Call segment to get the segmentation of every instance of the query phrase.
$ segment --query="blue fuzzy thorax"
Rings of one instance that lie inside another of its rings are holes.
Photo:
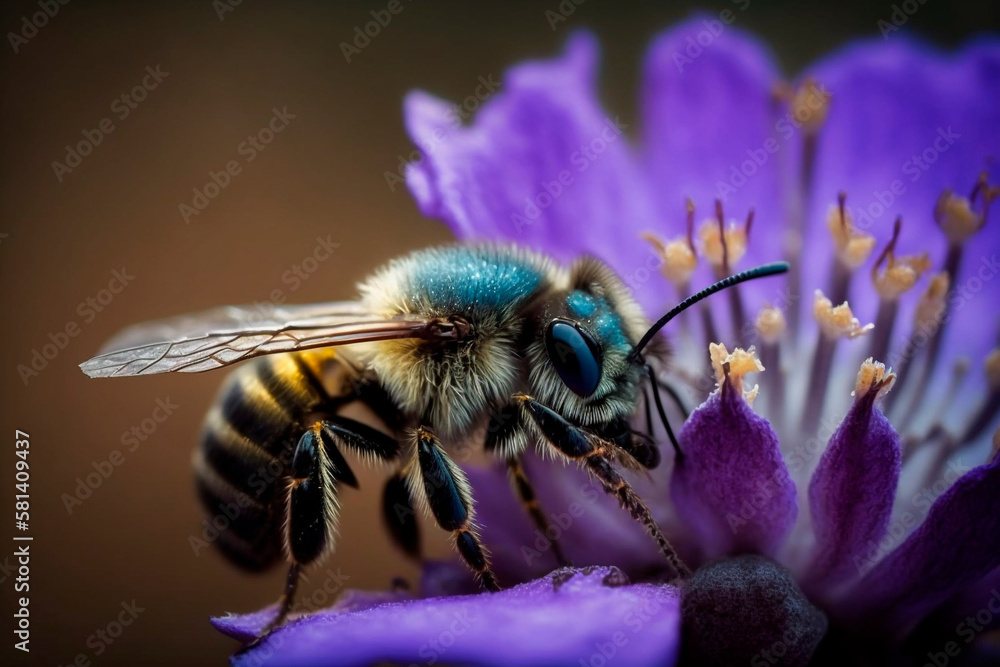
[[[435,313],[459,313],[475,318],[476,314],[515,309],[536,291],[543,279],[542,269],[528,257],[510,249],[490,247],[464,247],[456,246],[426,250],[412,254],[407,278],[410,284],[409,294],[418,295],[423,307]]]

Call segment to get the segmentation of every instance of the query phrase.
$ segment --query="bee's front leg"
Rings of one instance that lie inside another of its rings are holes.
[[[648,508],[631,486],[612,466],[611,461],[615,458],[617,446],[573,424],[556,412],[526,395],[519,395],[514,397],[523,407],[528,418],[535,427],[541,441],[546,442],[564,457],[582,463],[601,483],[606,492],[616,497],[623,509],[627,510],[634,519],[640,523],[653,538],[678,577],[690,576],[690,570],[681,560],[654,520]]]
[[[455,546],[461,557],[474,572],[484,588],[491,591],[499,591],[500,587],[490,567],[487,552],[483,547],[474,522],[474,506],[471,489],[464,474],[446,453],[437,437],[427,427],[419,427],[415,434],[415,459],[411,463],[409,473],[410,492],[415,497],[424,499],[434,518],[440,527],[451,532]]]

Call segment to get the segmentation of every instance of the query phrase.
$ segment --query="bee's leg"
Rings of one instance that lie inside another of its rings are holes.
[[[519,395],[515,397],[521,404],[543,438],[559,453],[567,458],[580,462],[600,481],[606,492],[617,497],[622,508],[628,511],[633,518],[641,524],[657,543],[659,548],[677,575],[683,577],[690,576],[690,570],[681,560],[654,520],[648,508],[624,478],[614,469],[608,458],[613,456],[612,444],[594,437],[569,422],[559,414],[525,395]]]
[[[407,483],[407,468],[402,468],[389,478],[384,486],[382,502],[383,516],[383,521],[389,531],[392,542],[411,558],[417,559],[421,558],[421,549],[419,528],[416,518],[416,514]]]
[[[398,455],[401,448],[395,439],[361,423],[344,417],[335,416],[314,422],[300,438],[293,453],[289,474],[286,503],[285,552],[291,561],[285,592],[280,601],[279,613],[265,630],[264,634],[283,623],[292,607],[299,573],[302,568],[319,559],[333,547],[339,514],[339,504],[337,498],[337,485],[341,483],[357,488],[359,483],[340,450],[344,446],[358,450],[369,457],[391,459]]]
[[[571,566],[571,564],[562,551],[558,538],[549,536],[551,525],[541,508],[535,495],[534,489],[518,457],[511,457],[506,460],[507,468],[519,497],[523,505],[537,528],[550,543],[553,553],[561,567]]]
[[[552,545],[553,553],[561,566],[566,566],[570,564],[562,552],[558,540],[550,538],[550,523],[539,505],[532,485],[520,461],[520,457],[528,445],[528,439],[520,408],[517,403],[510,403],[496,410],[489,420],[484,447],[486,451],[504,458],[515,490],[522,504],[535,525]]]
[[[286,502],[286,517],[284,534],[286,555],[291,561],[285,591],[279,601],[279,613],[265,629],[262,636],[283,623],[292,607],[301,568],[317,560],[333,546],[339,509],[336,493],[336,482],[341,481],[357,486],[356,479],[330,436],[324,429],[322,422],[316,422],[300,438],[294,451],[288,478]]]
[[[675,572],[680,577],[689,577],[691,573],[690,569],[683,563],[670,543],[657,525],[644,501],[639,497],[625,479],[615,470],[606,457],[599,455],[586,457],[585,463],[590,471],[601,481],[606,492],[617,497],[621,506],[628,511],[633,518],[644,526],[646,530],[656,541],[661,552]]]
[[[496,591],[500,588],[489,565],[488,554],[482,545],[474,521],[474,505],[470,487],[464,474],[446,453],[437,437],[427,427],[418,427],[415,436],[415,459],[410,468],[409,482],[411,494],[416,497],[422,493],[435,520],[440,527],[451,532],[457,551],[487,590]]]
[[[657,467],[661,460],[661,454],[654,440],[650,437],[633,430],[625,419],[618,419],[607,424],[600,428],[593,428],[594,433],[603,439],[612,443],[644,468],[653,469]]]

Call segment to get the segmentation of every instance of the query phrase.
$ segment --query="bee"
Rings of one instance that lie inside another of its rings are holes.
[[[234,503],[240,510],[216,542],[226,556],[237,564],[259,571],[286,560],[290,569],[279,612],[269,629],[282,623],[290,611],[301,569],[322,559],[336,545],[340,485],[359,485],[342,452],[395,467],[383,491],[383,510],[393,541],[411,556],[420,552],[414,507],[429,513],[450,536],[454,548],[486,590],[499,590],[475,521],[473,490],[448,451],[470,443],[505,461],[522,504],[542,531],[549,527],[519,458],[532,446],[555,457],[580,463],[650,533],[678,577],[688,573],[645,505],[618,469],[656,467],[661,457],[651,434],[632,429],[642,391],[650,390],[672,441],[677,445],[660,400],[658,374],[668,364],[668,347],[654,334],[685,307],[731,284],[786,271],[786,264],[767,265],[729,277],[689,298],[651,325],[619,275],[601,260],[585,256],[566,267],[546,256],[512,246],[487,244],[446,246],[420,250],[392,261],[361,284],[357,301],[279,307],[265,319],[257,309],[233,306],[129,327],[108,342],[100,354],[80,365],[90,378],[210,371],[254,358],[233,372],[206,418],[200,444],[193,456],[197,491],[209,516]],[[357,403],[368,407],[378,418],[376,426],[345,416],[345,408]],[[644,400],[648,428],[652,430],[649,401]]]

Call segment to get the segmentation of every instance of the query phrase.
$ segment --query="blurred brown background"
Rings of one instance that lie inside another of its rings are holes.
[[[384,178],[412,148],[401,126],[401,97],[416,86],[455,100],[473,94],[479,76],[500,78],[505,67],[527,57],[554,54],[574,27],[596,29],[605,50],[602,92],[614,112],[630,117],[643,47],[653,33],[690,12],[689,3],[629,3],[587,0],[553,31],[544,13],[560,3],[410,3],[348,64],[338,45],[388,3],[265,2],[228,0],[158,3],[70,2],[37,31],[25,30],[22,19],[41,10],[35,1],[4,3],[0,272],[3,326],[2,370],[4,439],[0,451],[0,583],[5,664],[70,664],[82,653],[95,664],[221,664],[236,645],[207,624],[212,613],[255,610],[278,597],[284,572],[254,578],[234,570],[209,548],[196,557],[188,540],[203,529],[193,493],[188,459],[202,419],[223,374],[103,381],[87,380],[76,367],[116,330],[135,321],[228,303],[266,302],[277,289],[292,302],[351,298],[354,284],[379,263],[406,250],[449,239],[444,225],[421,218],[402,185],[391,191]],[[817,7],[753,1],[737,22],[769,39],[790,73],[852,36],[878,36],[877,22],[892,13],[891,2],[825,3]],[[385,588],[392,576],[414,577],[416,570],[391,550],[379,524],[377,498],[383,471],[359,470],[364,492],[346,490],[339,551],[312,578],[320,584],[339,568],[349,586]],[[12,507],[15,427],[31,434],[31,655],[12,651]],[[997,25],[997,4],[930,1],[903,27],[946,45]],[[178,209],[233,159],[243,170],[187,225]],[[115,129],[59,181],[51,165],[108,117]],[[249,164],[238,146],[270,122],[273,108],[285,109],[295,117]],[[24,382],[17,369],[73,322],[80,330],[37,375]],[[122,462],[70,515],[63,498],[116,451]],[[327,237],[340,247],[298,286],[287,274]],[[132,451],[120,438],[133,427],[151,426],[156,401],[168,399],[179,407]],[[144,611],[110,646],[90,635],[107,626],[132,599]],[[147,66],[168,73],[126,116],[118,97],[144,81]],[[87,305],[122,268],[135,278],[99,312]],[[733,3],[719,1],[704,5],[714,15]],[[32,35],[15,50],[9,32]]]

